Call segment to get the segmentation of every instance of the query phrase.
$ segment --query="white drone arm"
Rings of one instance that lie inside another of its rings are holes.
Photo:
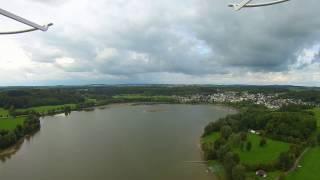
[[[281,3],[286,2],[291,0],[276,0],[269,2],[260,3],[252,4],[248,4],[253,0],[243,0],[241,3],[237,4],[230,4],[227,6],[232,7],[236,10],[239,10],[245,7],[247,8],[248,7],[255,7],[268,6]]]
[[[244,6],[246,7],[255,7],[268,6],[278,4],[289,1],[291,0],[276,0],[276,1],[262,3],[252,4],[248,4]]]
[[[50,23],[47,25],[42,26],[30,21],[26,19],[16,15],[12,13],[7,11],[0,8],[0,14],[7,17],[22,23],[32,27],[31,29],[22,30],[18,31],[6,32],[0,32],[0,34],[14,34],[28,32],[37,30],[46,31],[48,30],[49,26],[51,26],[54,24]]]
[[[246,6],[246,5],[252,1],[253,0],[243,0],[242,2],[236,5],[234,5],[234,9],[237,11],[241,9]]]

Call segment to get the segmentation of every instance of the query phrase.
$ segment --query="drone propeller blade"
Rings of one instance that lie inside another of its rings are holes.
[[[234,9],[237,11],[241,9],[246,5],[252,1],[253,0],[243,0],[242,2],[234,6]]]
[[[274,0],[274,1],[262,3],[252,4],[248,4],[243,7],[255,7],[268,6],[282,3],[290,1],[291,0]]]
[[[28,20],[18,16],[14,14],[0,8],[0,14],[1,14],[7,17],[20,22],[27,25],[32,27],[36,29],[38,29],[42,31],[46,31],[48,30],[48,26],[42,26]]]

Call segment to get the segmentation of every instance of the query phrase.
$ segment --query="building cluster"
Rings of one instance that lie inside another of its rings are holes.
[[[257,93],[253,94],[246,92],[239,92],[227,91],[225,92],[219,92],[211,94],[203,95],[195,94],[197,95],[185,96],[178,96],[176,97],[179,102],[184,103],[230,103],[249,102],[260,105],[263,105],[271,109],[277,109],[283,106],[284,105],[292,104],[307,105],[311,105],[308,103],[298,99],[281,98],[280,99],[278,94],[271,95],[269,94]]]

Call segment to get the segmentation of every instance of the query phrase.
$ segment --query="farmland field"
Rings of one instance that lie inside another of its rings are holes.
[[[25,117],[19,117],[15,118],[6,118],[0,119],[0,130],[11,130],[15,129],[16,126],[20,124],[21,125],[22,125],[25,119]]]
[[[31,110],[33,110],[39,113],[47,113],[49,112],[47,111],[60,109],[66,106],[70,106],[72,110],[73,109],[74,109],[76,105],[74,104],[63,104],[65,105],[61,105],[45,106],[41,106],[29,108],[22,109],[18,109],[18,111]]]

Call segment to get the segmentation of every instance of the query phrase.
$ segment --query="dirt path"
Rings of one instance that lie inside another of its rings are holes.
[[[292,172],[297,168],[299,163],[300,163],[300,161],[305,154],[306,153],[310,150],[310,147],[307,147],[296,160],[293,166],[285,173],[286,175]]]

